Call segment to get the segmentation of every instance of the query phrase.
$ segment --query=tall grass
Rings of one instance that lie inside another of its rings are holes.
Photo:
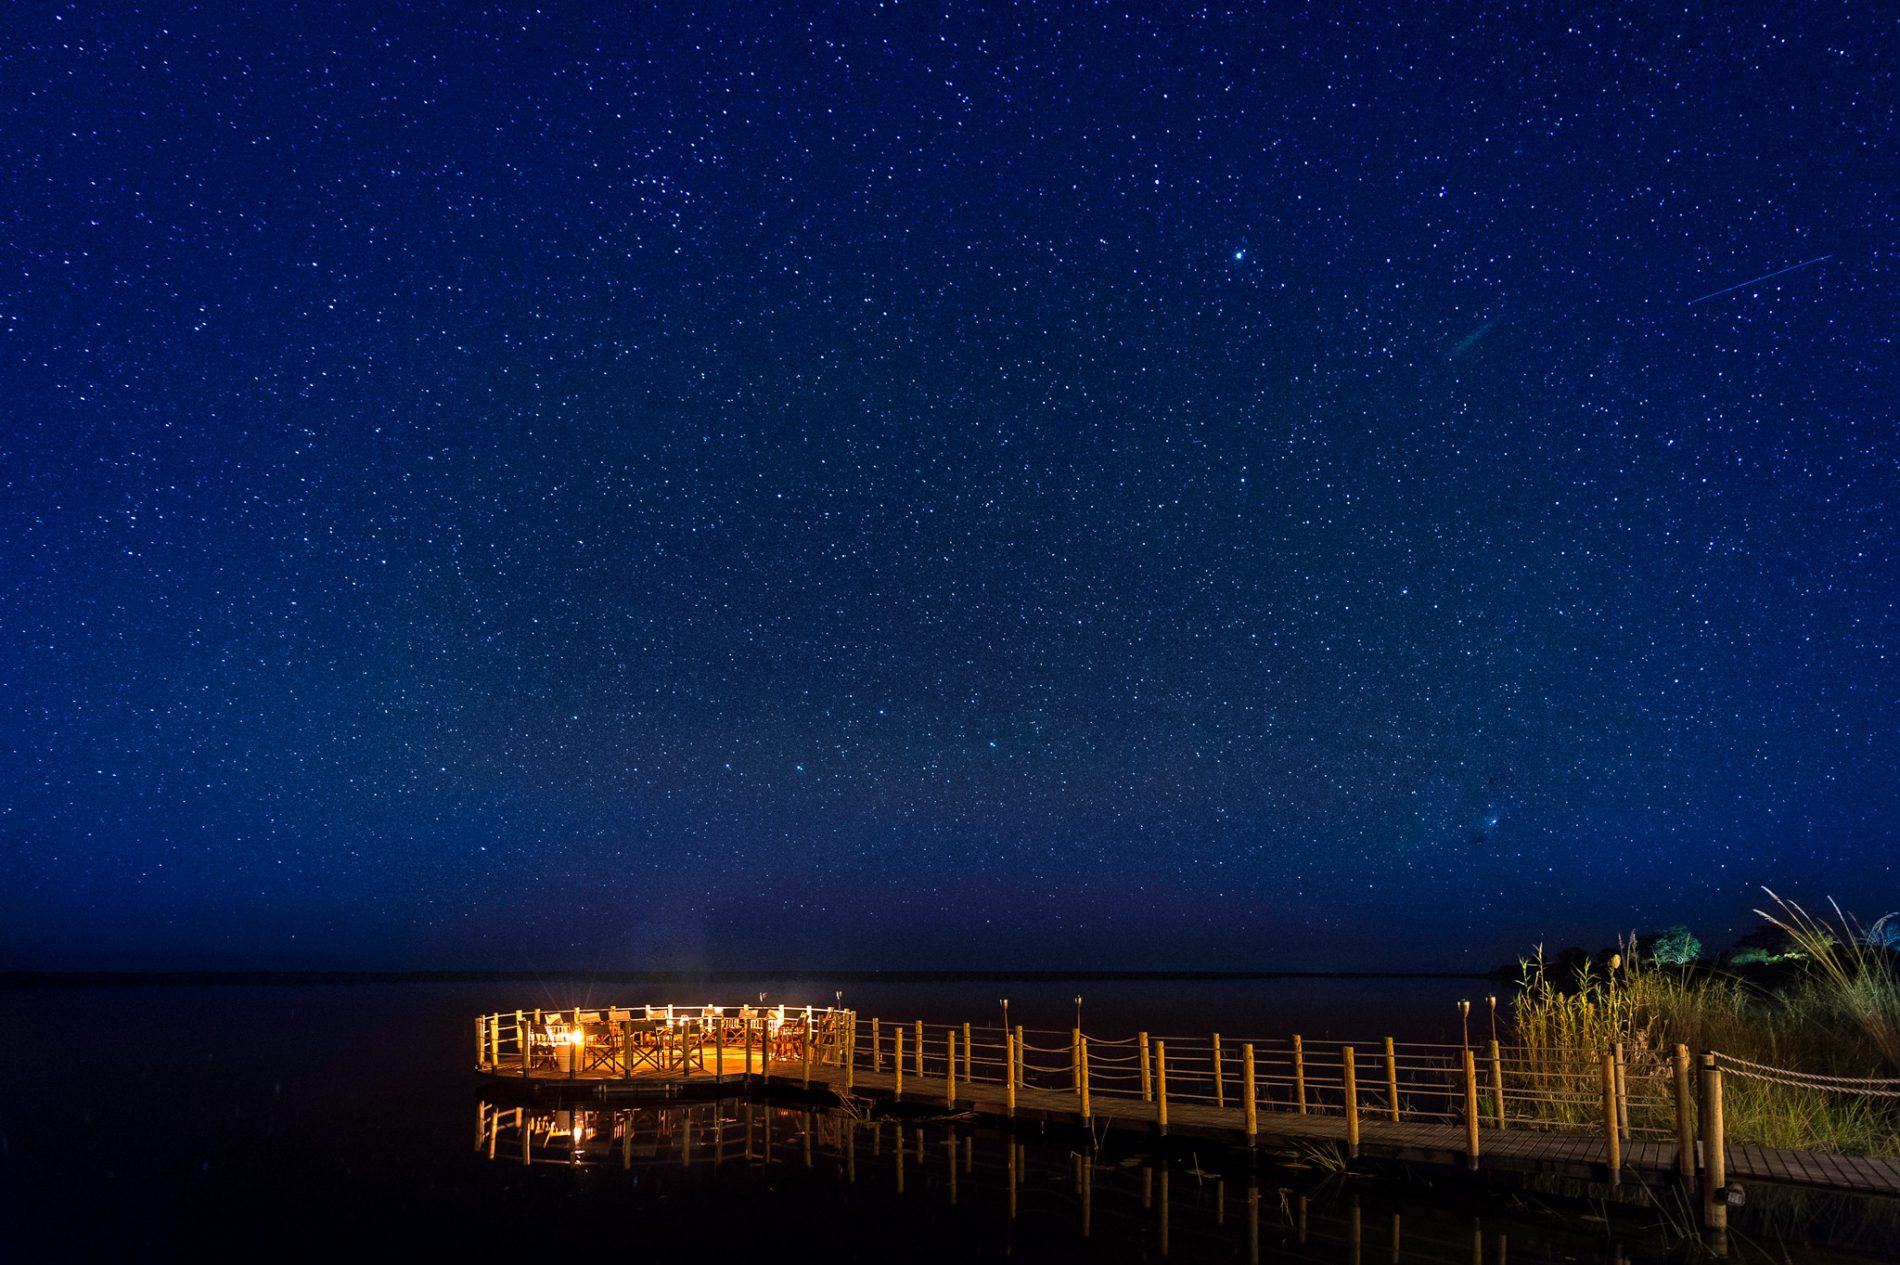
[[[1526,1066],[1525,1088],[1551,1092],[1533,1105],[1535,1115],[1554,1122],[1591,1123],[1601,1118],[1601,1057],[1620,1042],[1626,1058],[1631,1131],[1667,1134],[1673,1129],[1671,1062],[1674,1045],[1713,1050],[1776,1067],[1839,1076],[1900,1077],[1900,980],[1880,922],[1866,929],[1835,907],[1835,921],[1815,916],[1770,892],[1775,909],[1758,913],[1789,936],[1798,963],[1776,987],[1755,986],[1734,975],[1703,967],[1669,968],[1644,963],[1633,936],[1605,966],[1587,964],[1562,981],[1540,951],[1521,963],[1521,981],[1510,1013]],[[1887,1154],[1900,1153],[1900,1100],[1814,1090],[1731,1074],[1724,1079],[1727,1136],[1737,1142]]]

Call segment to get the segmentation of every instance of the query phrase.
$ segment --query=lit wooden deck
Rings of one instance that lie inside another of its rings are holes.
[[[849,1011],[646,1008],[482,1017],[477,1032],[479,1071],[499,1081],[599,1094],[768,1085],[890,1101],[921,1110],[1019,1118],[1204,1140],[1239,1147],[1321,1147],[1340,1153],[1422,1165],[1548,1173],[1591,1180],[1696,1181],[1710,1226],[1726,1223],[1710,1211],[1738,1181],[1790,1184],[1857,1194],[1900,1197],[1900,1157],[1853,1156],[1722,1141],[1720,1074],[1709,1055],[1699,1101],[1690,1089],[1687,1051],[1679,1048],[1674,1063],[1628,1070],[1619,1052],[1603,1056],[1599,1095],[1572,1069],[1535,1069],[1492,1041],[1483,1053],[1462,1047],[1347,1043],[1277,1039],[1257,1044],[1186,1038],[1100,1040],[1079,1034],[1029,1034],[1050,1043],[1031,1044],[1022,1030],[864,1021]]]

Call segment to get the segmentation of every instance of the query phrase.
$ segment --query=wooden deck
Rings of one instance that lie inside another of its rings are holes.
[[[1758,1181],[1900,1198],[1900,1158],[1864,1157],[1730,1143],[1725,1149],[1730,1182]],[[1609,1177],[1603,1137],[1594,1132],[1564,1132],[1529,1127],[1483,1130],[1478,1167],[1551,1173],[1596,1181]],[[1359,1153],[1366,1157],[1457,1168],[1469,1167],[1462,1124],[1391,1121],[1362,1115]],[[596,1092],[624,1084],[632,1088],[758,1085],[756,1051],[748,1068],[743,1050],[725,1050],[724,1076],[713,1075],[715,1060],[710,1049],[704,1054],[708,1072],[684,1077],[647,1066],[630,1075],[600,1070],[568,1078],[538,1068],[525,1084]],[[905,1073],[902,1102],[929,1109],[967,1111],[998,1118],[1007,1114],[1006,1090],[999,1082],[958,1082],[954,1104],[946,1104],[944,1077]],[[1270,1147],[1324,1146],[1343,1150],[1347,1136],[1342,1115],[1262,1110],[1258,1115],[1258,1143]],[[1246,1146],[1242,1109],[1181,1101],[1169,1105],[1169,1135]],[[1651,1183],[1676,1179],[1678,1149],[1672,1139],[1634,1138],[1622,1142],[1622,1179]],[[1155,1104],[1124,1096],[1094,1096],[1091,1103],[1093,1128],[1153,1133],[1158,1126]],[[1024,1087],[1017,1090],[1016,1117],[1081,1125],[1078,1097],[1071,1091]],[[888,1101],[895,1097],[895,1075],[858,1068],[850,1093]],[[810,1086],[843,1095],[845,1071],[834,1065],[813,1065]],[[802,1088],[806,1074],[800,1063],[773,1063],[768,1083],[777,1087]],[[484,1071],[499,1080],[524,1083],[518,1067],[505,1064]]]
[[[1853,1193],[1900,1197],[1900,1158],[1864,1157],[1733,1144],[1725,1147],[1728,1179],[1792,1184]],[[1609,1175],[1601,1135],[1523,1128],[1483,1132],[1479,1165],[1601,1179]],[[1408,1162],[1467,1167],[1463,1125],[1392,1121],[1366,1117],[1360,1123],[1360,1154]],[[1345,1121],[1340,1115],[1259,1112],[1258,1137],[1262,1145],[1346,1144]],[[1170,1103],[1169,1134],[1246,1145],[1242,1110],[1197,1103]],[[1623,1143],[1622,1165],[1625,1177],[1653,1181],[1676,1177],[1677,1148],[1673,1140],[1631,1139]],[[1156,1130],[1156,1105],[1124,1097],[1094,1097],[1091,1104],[1094,1127]],[[1079,1101],[1072,1092],[1023,1088],[1017,1092],[1017,1116],[1079,1123]],[[955,1109],[1002,1116],[1007,1108],[1003,1085],[958,1082]],[[941,1108],[945,1105],[944,1078],[905,1074],[904,1101]],[[853,1093],[888,1099],[895,1088],[892,1073],[857,1071]],[[839,1068],[813,1069],[813,1082],[841,1091],[844,1079]],[[771,1081],[798,1084],[798,1068],[789,1078],[776,1066]]]

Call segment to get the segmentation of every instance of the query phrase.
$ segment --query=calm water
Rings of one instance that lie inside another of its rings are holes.
[[[1078,1138],[915,1117],[859,1119],[784,1102],[721,1101],[611,1108],[499,1097],[469,1072],[472,1015],[483,1009],[605,1000],[607,990],[551,983],[529,997],[518,984],[16,990],[0,993],[0,1204],[0,1259],[314,1258],[349,1249],[361,1260],[417,1253],[466,1259],[654,1255],[713,1250],[750,1262],[817,1259],[1028,1260],[1601,1262],[1682,1259],[1666,1213],[1634,1206],[1603,1210],[1558,1191],[1503,1193],[1450,1181],[1343,1179],[1312,1168],[1246,1168],[1213,1154],[1152,1155],[1146,1138],[1114,1135],[1084,1169]],[[1084,985],[1087,1026],[1108,1032],[1130,1019],[1195,1033],[1242,1017],[1254,1034],[1362,1035],[1385,1029],[1426,1039],[1454,1029],[1460,981],[1125,983]],[[1828,1252],[1786,1248],[1794,1260],[1883,1259],[1897,1243],[1894,1209],[1807,1197],[1776,1200],[1753,1191],[1734,1248],[1741,1259],[1779,1259],[1797,1226],[1835,1242]],[[865,1012],[948,1020],[976,1015],[1005,991],[991,984],[847,986],[846,1001]],[[1067,1026],[1074,987],[1013,985],[1012,1018],[1030,1025]],[[743,992],[727,984],[708,996],[826,1002],[832,990],[766,982]]]

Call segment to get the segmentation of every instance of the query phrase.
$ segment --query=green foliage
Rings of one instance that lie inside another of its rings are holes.
[[[1702,944],[1690,931],[1686,925],[1678,924],[1644,938],[1643,946],[1650,962],[1657,965],[1686,966],[1698,961],[1702,952]]]

